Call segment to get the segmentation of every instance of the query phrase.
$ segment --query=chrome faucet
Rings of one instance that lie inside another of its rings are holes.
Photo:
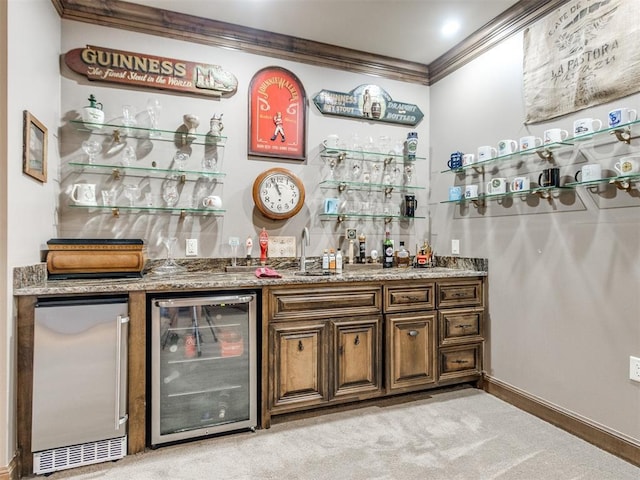
[[[306,272],[306,246],[310,245],[310,241],[308,228],[304,227],[301,234],[301,247],[300,268],[300,272]]]

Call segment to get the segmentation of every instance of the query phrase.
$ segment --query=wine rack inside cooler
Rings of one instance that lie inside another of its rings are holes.
[[[254,292],[245,294],[204,297],[155,298],[151,300],[152,307],[151,398],[151,444],[155,445],[230,431],[256,427],[257,410],[256,405],[256,296]]]

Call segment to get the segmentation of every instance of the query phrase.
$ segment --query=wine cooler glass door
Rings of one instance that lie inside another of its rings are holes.
[[[152,375],[151,436],[153,445],[236,430],[256,427],[257,410],[256,401],[256,295],[252,292],[245,294],[204,297],[156,298],[152,299]]]

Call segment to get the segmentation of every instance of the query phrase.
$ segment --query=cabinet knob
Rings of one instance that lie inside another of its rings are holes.
[[[410,330],[409,332],[408,330],[408,335],[412,337],[416,337],[417,336],[419,332],[416,330]]]
[[[302,351],[304,350],[304,346],[301,340],[300,340],[298,344],[298,351]]]

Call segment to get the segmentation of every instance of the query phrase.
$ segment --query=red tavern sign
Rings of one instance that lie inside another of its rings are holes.
[[[105,48],[90,46],[83,48],[73,49],[65,54],[65,63],[72,70],[92,80],[124,84],[149,88],[163,89],[208,96],[219,96],[235,93],[238,83],[236,77],[230,72],[223,70],[221,66],[193,62]]]

